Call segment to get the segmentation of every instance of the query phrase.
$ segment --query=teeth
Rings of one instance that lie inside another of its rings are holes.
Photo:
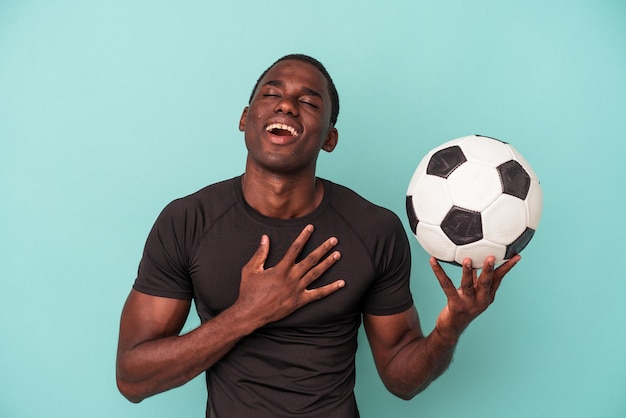
[[[266,128],[266,132],[270,132],[275,129],[279,129],[288,131],[293,136],[298,136],[299,134],[293,127],[283,124],[278,123],[274,123],[270,125]]]

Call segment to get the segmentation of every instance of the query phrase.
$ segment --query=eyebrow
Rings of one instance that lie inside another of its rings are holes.
[[[279,80],[270,80],[263,84],[267,86],[283,87],[285,84],[283,81]],[[305,94],[322,98],[322,95],[318,92],[307,87],[303,87],[302,90]]]

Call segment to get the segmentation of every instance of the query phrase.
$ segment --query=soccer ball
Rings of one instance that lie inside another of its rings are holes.
[[[509,259],[523,250],[532,238],[539,224],[542,207],[542,193],[538,177],[524,158],[509,144],[487,136],[473,135],[455,139],[431,150],[418,165],[410,182],[406,198],[406,207],[411,229],[424,250],[438,260],[458,265],[466,258],[471,258],[473,268],[482,268],[486,256],[495,256],[497,264]]]

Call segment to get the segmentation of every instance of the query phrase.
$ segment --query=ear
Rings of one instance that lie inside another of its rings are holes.
[[[337,129],[333,126],[331,125],[326,139],[322,147],[322,149],[329,153],[333,151],[335,148],[338,142],[338,133]]]
[[[246,128],[246,123],[248,112],[248,106],[246,106],[243,110],[242,114],[240,118],[239,125],[239,130],[242,132],[244,132]]]

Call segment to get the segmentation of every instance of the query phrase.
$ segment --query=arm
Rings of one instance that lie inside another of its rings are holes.
[[[445,371],[452,359],[453,353],[463,330],[493,302],[497,290],[506,273],[519,261],[520,257],[516,256],[494,270],[492,256],[487,259],[480,275],[471,267],[471,263],[464,262],[461,282],[461,286],[457,289],[436,260],[431,257],[431,266],[448,300],[447,304],[438,317],[433,331],[426,337],[422,333],[416,309],[412,308],[400,314],[387,316],[364,315],[365,328],[377,368],[386,387],[394,394],[404,399],[410,399],[420,392]]]
[[[208,368],[231,348],[245,332],[244,321],[236,321],[232,315],[225,314],[182,336],[178,335],[182,328],[189,312],[190,301],[151,296],[132,290],[123,309],[120,327],[117,360],[117,384],[121,393],[133,402],[138,402],[151,395],[182,385]]]
[[[280,262],[272,268],[265,269],[264,264],[269,252],[269,238],[263,235],[259,248],[242,270],[239,298],[231,307],[187,334],[179,335],[190,309],[190,301],[151,296],[132,290],[122,311],[117,358],[117,382],[120,392],[132,402],[139,402],[149,396],[180,386],[209,368],[225,355],[240,339],[266,324],[283,318],[306,304],[324,297],[343,287],[343,280],[309,291],[307,287],[339,259],[340,255],[336,251],[326,256],[337,243],[335,238],[328,239],[297,264],[296,259],[313,232],[313,226],[307,226],[296,239]]]

